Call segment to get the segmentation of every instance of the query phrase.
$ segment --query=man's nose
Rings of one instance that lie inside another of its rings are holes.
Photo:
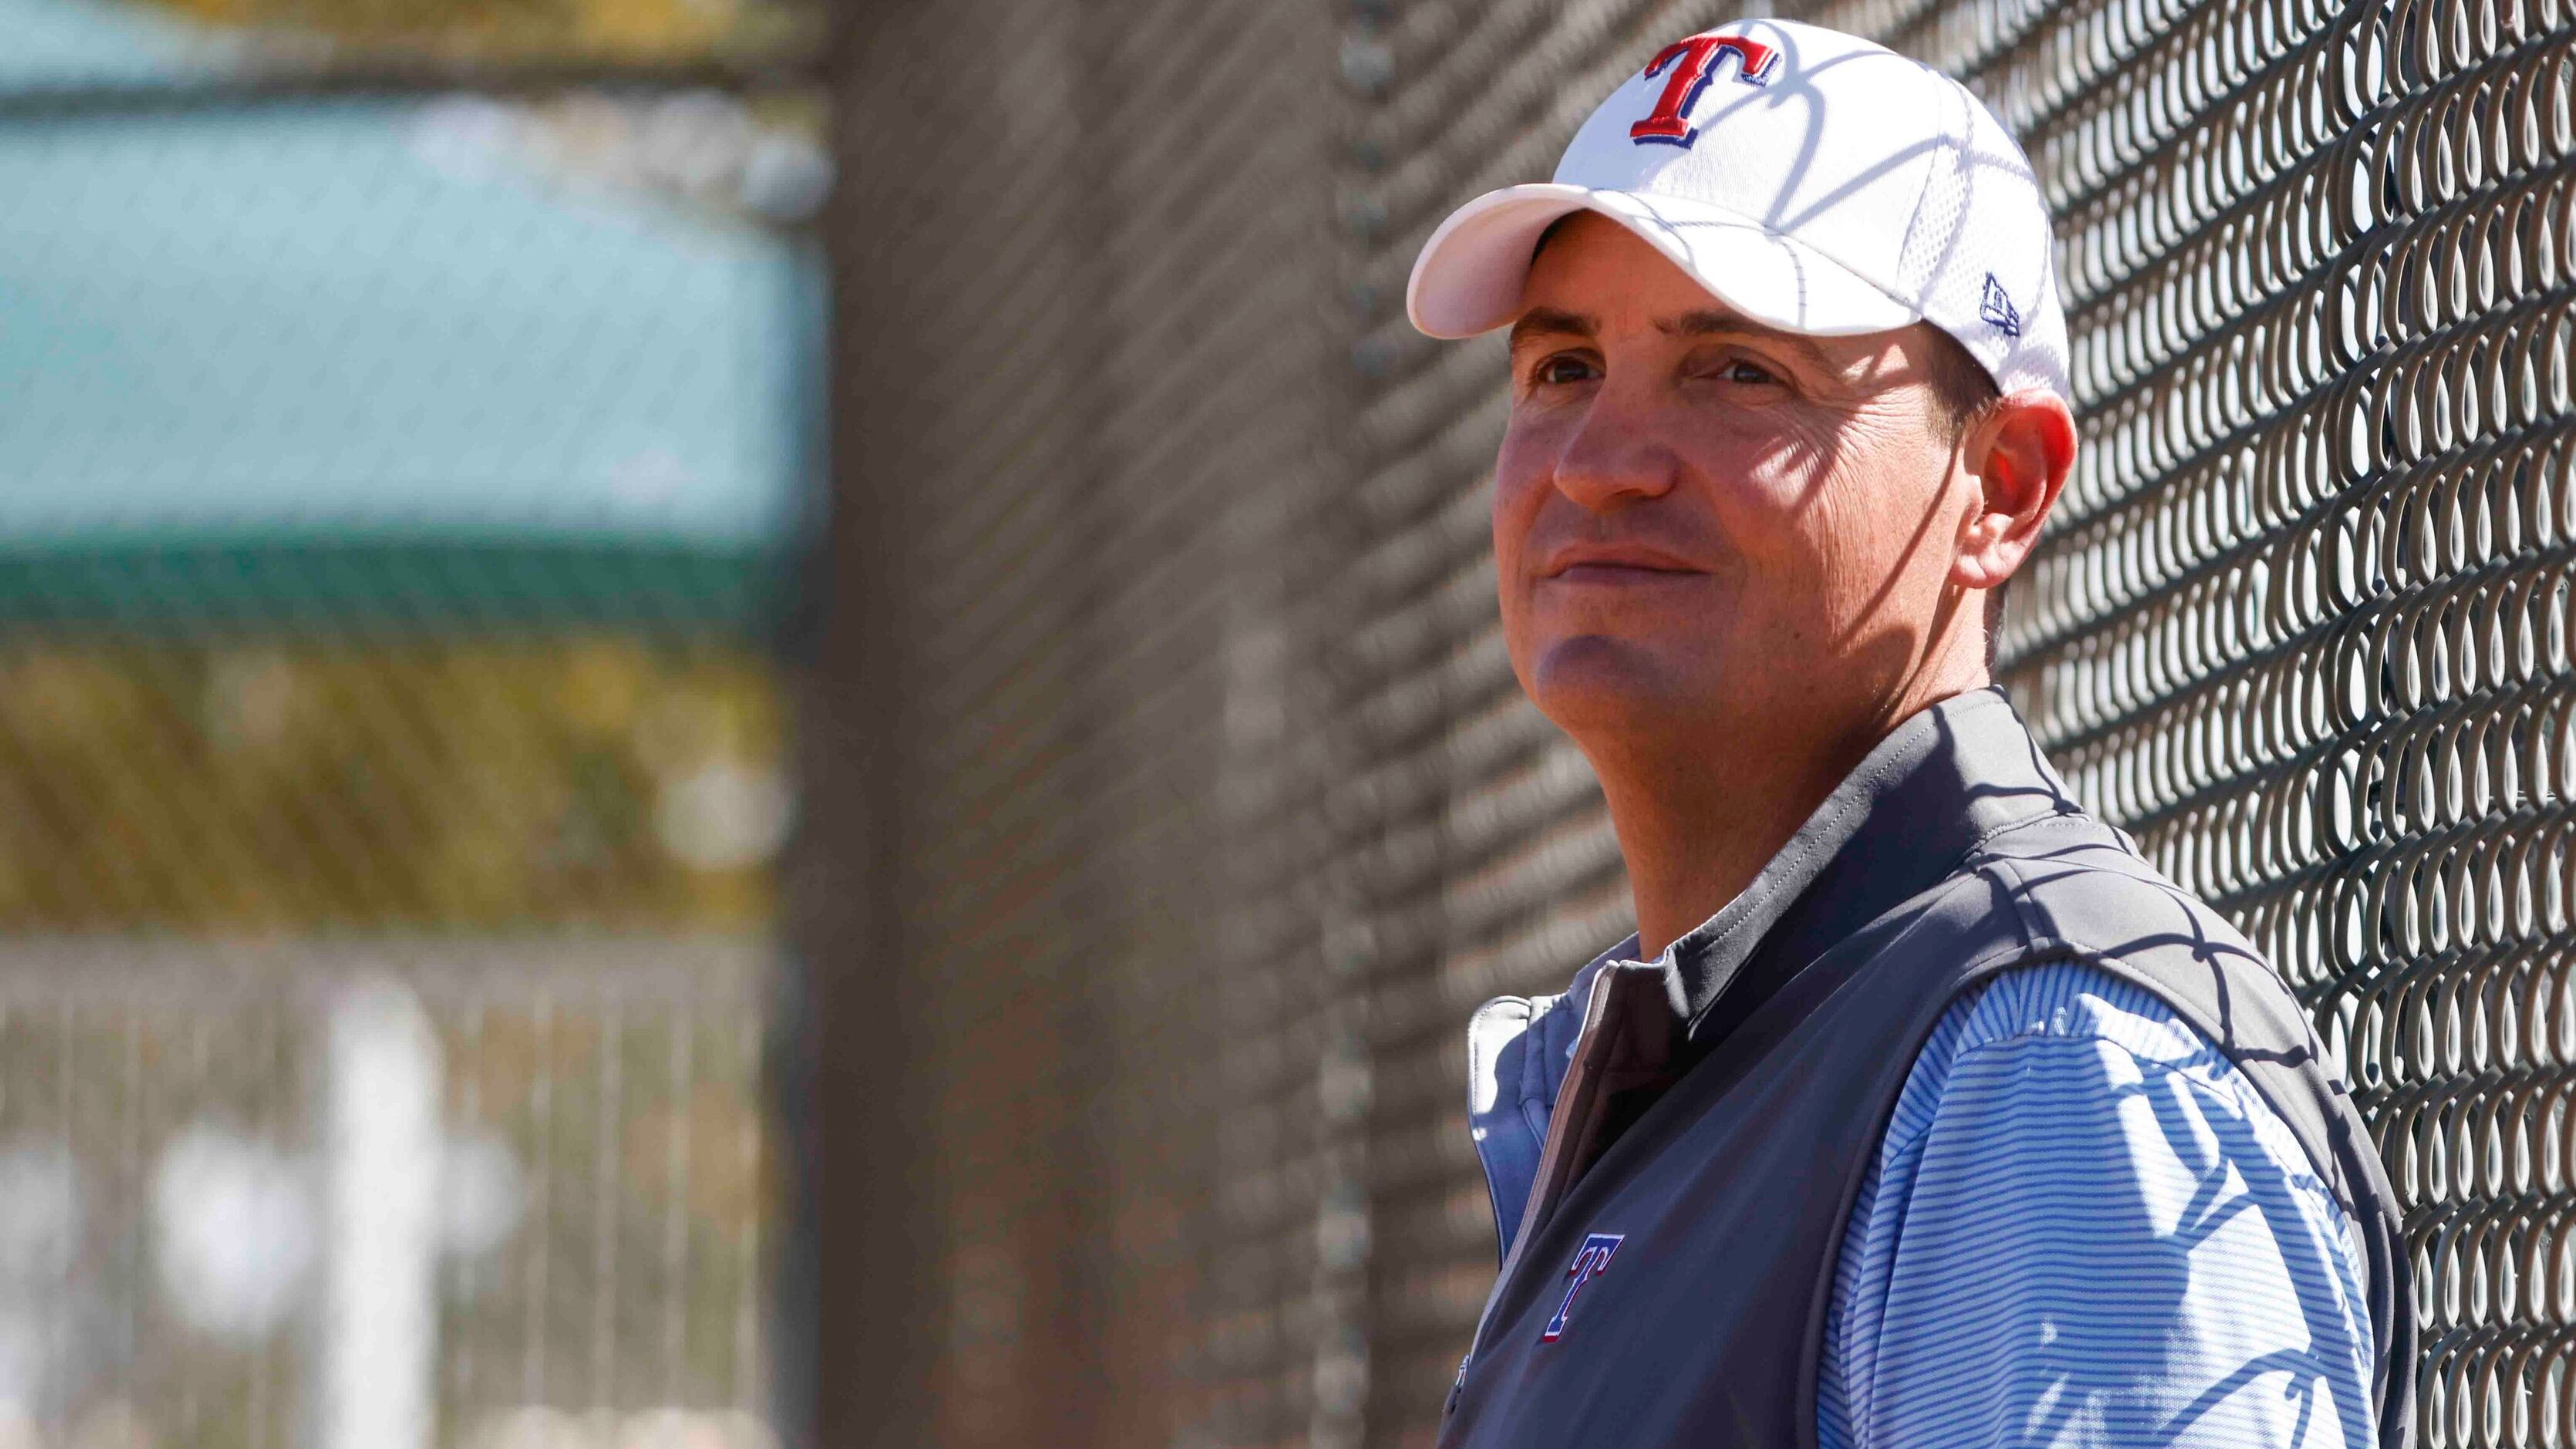
[[[1632,404],[1605,388],[1595,399],[1556,460],[1554,484],[1558,490],[1583,509],[1598,513],[1663,496],[1676,485],[1677,458]]]

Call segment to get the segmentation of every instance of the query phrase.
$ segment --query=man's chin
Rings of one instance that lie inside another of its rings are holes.
[[[1581,635],[1551,644],[1534,660],[1527,683],[1534,702],[1550,720],[1576,736],[1595,731],[1657,730],[1692,721],[1704,727],[1725,710],[1716,672],[1697,661],[1679,661],[1650,646],[1605,635]]]

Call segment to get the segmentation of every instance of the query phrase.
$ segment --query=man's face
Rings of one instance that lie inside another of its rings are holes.
[[[1929,385],[1931,342],[1924,328],[1842,338],[1794,337],[1741,319],[1628,230],[1587,213],[1559,227],[1529,272],[1511,348],[1511,414],[1498,461],[1492,521],[1505,638],[1518,680],[1545,713],[1587,747],[1686,737],[1834,749],[1896,702],[1960,595],[1948,575],[1974,490],[1951,466],[1955,439]]]

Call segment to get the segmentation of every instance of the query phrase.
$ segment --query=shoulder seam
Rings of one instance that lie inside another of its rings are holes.
[[[1977,866],[1978,874],[1989,878],[2004,894],[2025,951],[2036,951],[2049,936],[2035,919],[2029,902],[2027,883],[2009,857],[1988,855]]]

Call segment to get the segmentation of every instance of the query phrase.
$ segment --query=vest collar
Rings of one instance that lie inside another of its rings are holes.
[[[1660,978],[1686,1051],[1721,1041],[1785,980],[1838,941],[1948,874],[1979,840],[2023,819],[2076,811],[2001,692],[1987,689],[1945,700],[1908,718],[1863,760],[1737,898],[1650,963],[1637,962],[1634,934],[1584,965],[1562,997],[1500,998],[1478,1011],[1469,1026],[1469,1119],[1495,1211],[1499,1251],[1508,1251],[1532,1188],[1563,1076],[1577,1044],[1595,976],[1617,967]]]
[[[1976,843],[1999,830],[2036,817],[2079,812],[2001,690],[1989,687],[1939,701],[1904,720],[1844,779],[1746,888],[1706,922],[1672,943],[1660,960],[1668,998],[1689,1042],[1701,1047],[1720,1039],[1777,985],[1781,972],[1794,972],[1835,943],[1949,874]],[[1757,951],[1778,966],[1765,972],[1744,970]]]

